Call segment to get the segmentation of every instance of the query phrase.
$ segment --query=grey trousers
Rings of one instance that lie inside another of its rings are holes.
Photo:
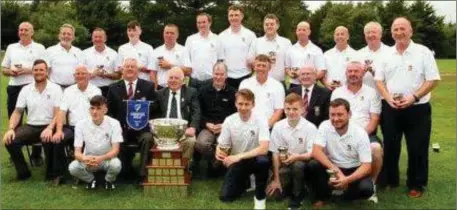
[[[88,183],[94,179],[94,175],[93,173],[100,170],[105,171],[107,172],[105,178],[105,180],[109,182],[113,182],[115,181],[117,176],[120,172],[122,167],[121,162],[118,158],[113,158],[109,160],[107,160],[102,162],[98,168],[91,168],[87,167],[87,165],[82,162],[75,160],[69,165],[69,171],[71,175],[75,177]]]
[[[294,198],[299,199],[303,199],[304,193],[306,167],[307,168],[306,162],[302,161],[296,161],[291,164],[290,165],[281,167],[279,171],[280,181],[282,186],[281,186],[283,190],[291,190],[291,194]]]
[[[202,154],[205,158],[211,158],[214,156],[215,152],[215,146],[214,146],[216,142],[217,136],[215,135],[210,131],[206,129],[203,129],[199,134],[196,140],[195,149],[198,153]]]

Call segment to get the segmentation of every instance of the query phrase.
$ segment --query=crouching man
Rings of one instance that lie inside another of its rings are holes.
[[[105,189],[111,190],[115,188],[114,182],[121,169],[121,162],[117,157],[120,143],[123,142],[122,131],[120,124],[116,119],[106,116],[107,110],[106,99],[100,95],[96,95],[90,99],[90,112],[91,118],[82,120],[77,123],[75,127],[75,136],[74,140],[75,154],[75,160],[70,164],[69,169],[70,173],[77,178],[86,182],[87,184],[87,189],[95,189],[97,185],[94,174],[93,173],[100,170],[106,171],[105,182]],[[84,153],[82,150],[84,144]]]
[[[372,158],[369,138],[365,130],[357,124],[349,120],[351,115],[349,102],[343,99],[339,98],[331,101],[329,113],[330,120],[324,121],[319,127],[317,136],[314,143],[312,153],[314,160],[310,162],[310,167],[313,174],[312,187],[315,192],[316,200],[313,204],[313,208],[318,208],[323,206],[323,202],[330,194],[330,190],[338,190],[343,192],[342,197],[345,200],[367,199],[374,193],[372,180],[370,176]]]

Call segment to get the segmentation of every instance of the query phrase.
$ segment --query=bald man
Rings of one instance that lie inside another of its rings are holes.
[[[15,108],[19,93],[24,86],[33,82],[32,69],[33,62],[38,59],[46,59],[46,54],[45,47],[41,44],[35,42],[32,38],[34,34],[34,28],[32,24],[28,22],[22,22],[18,28],[18,32],[19,42],[8,45],[1,65],[2,67],[2,75],[10,77],[7,88],[7,104],[8,118],[10,118]],[[44,164],[41,155],[41,146],[37,147],[33,147],[32,156],[32,165],[39,165]],[[22,121],[22,116],[19,122],[19,125]]]
[[[379,66],[379,64],[384,55],[391,47],[386,45],[381,41],[383,29],[379,22],[372,22],[366,24],[364,28],[364,32],[365,40],[368,45],[358,51],[358,54],[363,58],[365,66],[365,74],[363,78],[363,83],[375,89],[376,90],[374,78],[374,75],[376,71],[376,66]]]
[[[56,127],[56,131],[53,137],[54,141],[63,141],[65,145],[71,145],[73,148],[74,129],[75,125],[81,120],[86,119],[90,117],[89,112],[90,105],[89,101],[93,96],[102,94],[100,89],[94,85],[89,83],[90,76],[88,75],[90,74],[86,66],[82,65],[78,65],[75,69],[73,74],[76,84],[70,86],[64,90],[63,97],[62,101],[59,108],[59,113],[57,119]]]
[[[303,21],[298,24],[296,29],[297,43],[290,47],[286,53],[286,58],[285,62],[286,72],[290,79],[290,88],[300,86],[299,73],[299,69],[305,65],[310,64],[316,67],[317,71],[325,71],[325,59],[322,50],[308,39],[311,33],[311,29],[309,23],[305,21]]]
[[[399,160],[401,149],[401,135],[405,135],[408,154],[407,186],[409,190],[409,196],[413,198],[419,197],[423,194],[428,181],[428,151],[430,145],[431,125],[431,107],[430,102],[431,92],[437,85],[439,80],[441,80],[436,62],[432,53],[428,48],[420,44],[414,43],[411,39],[413,32],[410,21],[403,17],[395,19],[391,27],[392,38],[395,40],[395,44],[382,61],[381,67],[375,76],[376,85],[384,100],[382,101],[381,124],[384,140],[384,149],[385,153],[383,161],[384,163],[380,178],[382,178],[381,184],[396,188],[399,184]]]
[[[334,37],[335,47],[325,52],[324,54],[326,65],[326,71],[320,71],[318,78],[322,78],[321,81],[324,86],[333,91],[336,88],[346,83],[345,72],[347,63],[357,52],[348,44],[349,38],[349,32],[347,28],[343,26],[337,26],[334,32]]]
[[[200,106],[197,95],[197,90],[191,87],[184,86],[184,71],[179,67],[174,67],[168,71],[168,79],[167,83],[168,87],[162,89],[157,92],[158,104],[160,108],[160,117],[165,118],[176,118],[186,120],[188,121],[188,127],[185,131],[182,142],[180,142],[184,157],[190,160],[193,154],[193,150],[196,140],[197,129],[199,128],[201,115]]]

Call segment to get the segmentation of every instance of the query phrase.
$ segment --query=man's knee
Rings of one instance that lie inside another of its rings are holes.
[[[69,166],[69,170],[70,174],[74,176],[84,169],[84,167],[82,165],[78,160],[75,160],[71,162]]]
[[[255,160],[256,165],[257,165],[262,168],[264,167],[268,168],[270,164],[270,161],[267,155],[263,155],[261,156],[257,156]]]
[[[117,158],[112,158],[109,162],[109,170],[115,172],[120,172],[122,168],[122,166],[121,161]]]
[[[383,155],[383,150],[380,144],[378,143],[371,143],[370,145],[372,153],[372,157],[375,159],[381,159]]]
[[[365,199],[370,197],[372,196],[374,192],[373,185],[371,181],[372,180],[365,180],[367,181],[362,181],[359,187],[360,188],[359,191],[361,199]]]

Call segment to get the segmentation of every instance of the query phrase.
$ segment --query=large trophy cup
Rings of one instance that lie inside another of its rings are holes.
[[[148,121],[155,140],[156,146],[151,150],[152,154],[152,160],[146,167],[148,170],[148,176],[143,185],[145,195],[155,197],[171,196],[176,198],[188,195],[188,187],[190,184],[190,174],[187,168],[189,159],[182,157],[182,151],[180,147],[179,142],[183,137],[188,123],[186,120],[171,118],[161,118]]]

